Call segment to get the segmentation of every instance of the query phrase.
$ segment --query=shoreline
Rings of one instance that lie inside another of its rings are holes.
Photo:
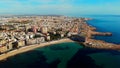
[[[16,49],[7,53],[3,54],[0,55],[0,61],[5,60],[8,58],[16,55],[19,54],[32,50],[36,49],[37,48],[41,48],[47,46],[51,46],[52,44],[56,44],[66,42],[75,42],[73,41],[68,38],[64,38],[64,39],[57,40],[43,43],[39,44],[31,45],[19,48],[20,49]]]
[[[100,36],[112,36],[112,33],[108,32],[97,32],[96,29],[98,29],[92,26],[90,26],[87,22],[87,34],[86,32],[87,36],[84,38],[86,38],[84,43],[83,43],[85,47],[95,48],[100,49],[107,49],[116,50],[120,50],[120,44],[109,43],[104,41],[105,40],[97,40],[91,37],[93,36],[97,36],[95,35]]]
[[[84,45],[83,46],[92,48],[101,49],[107,49],[116,50],[120,50],[120,45],[119,44],[109,43],[102,40],[97,40],[91,37],[93,36],[97,36],[95,35],[102,36],[110,36],[113,34],[109,32],[97,32],[96,29],[98,28],[90,26],[88,23],[84,23],[83,26],[85,26],[85,31],[84,31],[86,35],[85,38],[85,42],[80,42]],[[22,53],[32,50],[37,49],[35,48],[39,48],[42,47],[40,48],[47,46],[51,46],[52,44],[56,44],[66,42],[73,42],[75,41],[68,39],[70,38],[64,38],[62,39],[61,39],[53,41],[46,42],[38,44],[31,45],[22,47],[18,49],[13,50],[6,53],[0,55],[0,61],[3,60],[4,60],[12,56]]]

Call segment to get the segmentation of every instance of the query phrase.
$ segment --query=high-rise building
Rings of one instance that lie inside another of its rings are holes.
[[[32,31],[35,33],[37,33],[37,27],[36,26],[32,26]]]
[[[47,26],[46,28],[45,26],[41,28],[41,32],[45,34],[49,33],[48,32]]]

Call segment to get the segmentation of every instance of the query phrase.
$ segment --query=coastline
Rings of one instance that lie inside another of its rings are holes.
[[[97,32],[96,29],[98,29],[92,26],[90,26],[87,22],[87,34],[86,32],[87,35],[84,43],[83,43],[85,47],[95,48],[100,49],[107,49],[116,50],[120,50],[120,44],[109,43],[102,40],[97,40],[91,37],[94,36],[112,36],[112,33],[108,32]]]
[[[64,39],[57,40],[43,43],[39,44],[32,45],[19,48],[20,49],[16,49],[7,53],[3,54],[0,55],[0,61],[4,60],[15,55],[23,53],[34,49],[38,48],[42,47],[40,48],[47,46],[52,46],[50,45],[59,43],[68,42],[75,42],[73,41],[68,38],[64,38]]]
[[[81,42],[85,45],[82,46],[93,48],[100,49],[109,49],[116,50],[120,50],[120,45],[115,44],[113,43],[109,43],[102,40],[97,40],[91,37],[96,35],[101,36],[110,36],[113,34],[109,32],[99,32],[95,31],[97,28],[91,26],[87,23],[84,23],[83,21],[83,25],[85,29],[83,32],[84,32],[86,36],[85,37],[85,42]],[[31,45],[22,47],[18,49],[16,49],[6,53],[0,55],[0,61],[3,60],[7,59],[9,57],[22,53],[35,49],[41,47],[50,46],[50,45],[64,42],[75,42],[73,41],[68,38],[63,38],[65,39],[54,40],[56,41],[44,42],[45,43]],[[75,28],[74,26],[73,28]]]

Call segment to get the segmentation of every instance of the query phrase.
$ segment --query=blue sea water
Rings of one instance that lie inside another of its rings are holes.
[[[97,31],[104,32],[111,32],[112,34],[112,36],[95,36],[95,39],[103,40],[107,42],[113,43],[120,44],[120,16],[118,15],[96,15],[92,16],[85,16],[88,17],[93,18],[93,20],[88,21],[88,25],[89,24],[97,28]]]
[[[33,49],[35,50],[30,51],[20,54],[14,56],[7,59],[8,60],[2,61],[0,63],[0,68],[120,68],[120,53],[119,51],[107,50],[103,50],[90,48],[86,48],[84,47],[80,44],[73,42],[65,42],[67,43],[53,44],[53,45],[41,48]],[[96,27],[97,29],[97,31],[106,32],[111,32],[114,34],[110,37],[106,37],[104,36],[99,37],[95,37],[95,39],[99,39],[118,44],[120,44],[120,39],[119,41],[120,35],[120,16],[83,16],[86,17],[93,18],[93,20],[88,21],[89,24]]]

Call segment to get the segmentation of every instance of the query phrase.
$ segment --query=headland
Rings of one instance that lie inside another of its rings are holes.
[[[97,40],[92,38],[92,36],[97,36],[95,35],[102,36],[112,36],[112,33],[108,32],[103,32],[105,33],[99,32],[94,31],[96,30],[96,28],[91,26],[87,26],[88,29],[86,38],[84,44],[86,47],[96,48],[101,49],[109,49],[116,50],[120,50],[120,45],[119,44],[109,43],[102,40]]]

